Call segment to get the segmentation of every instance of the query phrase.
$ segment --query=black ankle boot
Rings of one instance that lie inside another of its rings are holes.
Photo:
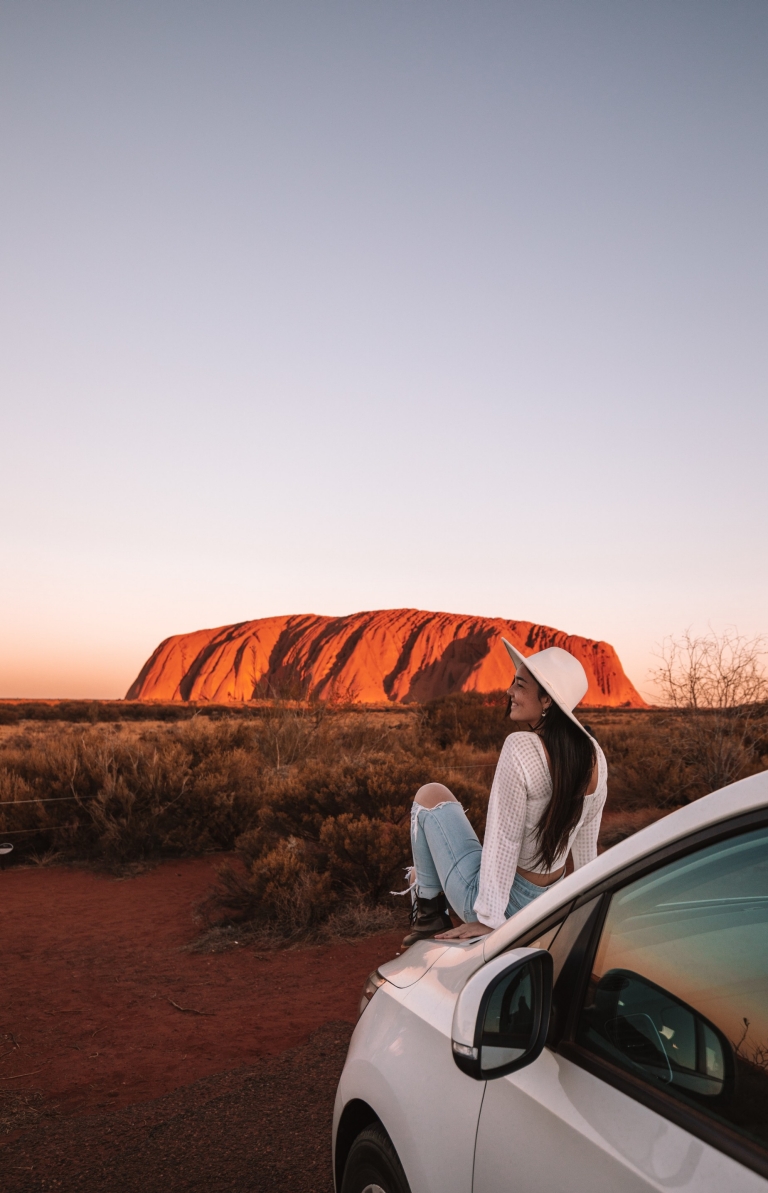
[[[410,915],[411,930],[405,937],[402,943],[402,947],[406,948],[419,940],[428,939],[451,928],[452,924],[447,909],[447,902],[444,894],[440,892],[437,896],[427,899],[417,895],[413,904]]]

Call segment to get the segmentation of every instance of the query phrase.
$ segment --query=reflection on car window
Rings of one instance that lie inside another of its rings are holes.
[[[545,950],[549,950],[554,940],[562,925],[562,920],[536,939],[530,942],[526,947]]]
[[[577,1030],[577,1043],[706,1113],[765,1147],[768,1143],[768,830],[761,829],[710,846],[645,876],[612,897]]]

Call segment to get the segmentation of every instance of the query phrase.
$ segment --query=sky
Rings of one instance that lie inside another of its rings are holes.
[[[335,614],[402,606],[530,620],[614,644],[633,682],[647,695],[654,652],[666,635],[734,626],[749,636],[768,632],[768,352],[768,7],[763,0],[360,0],[4,1],[0,15],[0,697],[121,697],[158,641],[171,634],[281,613]]]

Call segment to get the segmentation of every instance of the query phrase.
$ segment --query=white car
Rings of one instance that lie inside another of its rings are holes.
[[[421,941],[370,976],[337,1093],[332,1134],[336,1193],[646,1193],[750,1193],[768,1190],[768,771],[700,799],[627,839],[537,898],[493,933],[469,942]]]

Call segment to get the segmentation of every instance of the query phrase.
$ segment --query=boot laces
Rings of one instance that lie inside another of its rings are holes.
[[[390,895],[397,896],[402,896],[411,895],[412,906],[416,905],[416,871],[415,866],[410,866],[405,868],[405,878],[408,885],[405,889],[398,891],[389,891]]]

